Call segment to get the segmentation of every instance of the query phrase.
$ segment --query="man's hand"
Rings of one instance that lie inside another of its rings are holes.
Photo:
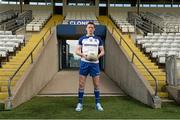
[[[87,55],[84,55],[83,52],[81,57],[87,59]]]
[[[100,53],[98,55],[98,59],[103,56],[104,56],[105,53],[104,48],[102,45],[100,48]]]
[[[77,55],[81,57],[86,59],[88,57],[82,53],[81,50],[81,46],[79,44],[78,47],[77,47],[75,52],[76,54]]]

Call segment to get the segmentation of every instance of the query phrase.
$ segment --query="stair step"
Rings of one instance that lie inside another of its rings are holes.
[[[154,72],[165,72],[164,69],[158,68],[149,68],[149,71]],[[141,69],[139,70],[145,71],[147,70],[142,67],[138,69]]]
[[[0,92],[0,100],[4,100],[8,97],[8,93],[6,92]]]
[[[149,69],[158,69],[158,66],[145,66]],[[143,65],[137,65],[137,67],[138,69],[145,68]]]
[[[167,80],[161,77],[160,77],[156,79],[158,81],[165,81]],[[145,75],[145,78],[149,81],[155,80],[152,78],[153,77],[146,77]]]
[[[0,86],[0,92],[8,92],[8,86]]]
[[[0,76],[4,74],[12,74],[16,72],[16,69],[0,69]],[[23,69],[21,70],[20,68],[19,73],[24,73],[25,70]]]
[[[158,96],[162,98],[167,98],[169,96],[167,92],[158,92]]]
[[[165,85],[158,85],[158,92],[163,92],[162,89]],[[152,86],[153,90],[155,90],[155,86]]]
[[[166,79],[166,77],[164,76],[153,76],[159,81],[165,81]],[[154,80],[152,76],[148,75],[149,76],[143,76],[148,80]]]
[[[8,81],[0,81],[0,86],[8,86]],[[16,81],[12,81],[11,84],[13,87],[16,83]]]
[[[13,56],[12,59],[21,60],[22,59],[26,59],[26,56],[22,56],[16,55],[17,56]]]
[[[1,67],[4,69],[16,69],[20,67],[20,65],[5,65]],[[26,68],[27,66],[28,68],[28,65],[24,65],[26,66],[22,66]]]
[[[165,76],[166,74],[162,72],[150,72],[155,76]],[[145,76],[150,75],[150,73],[146,71],[139,71]]]
[[[161,87],[166,85],[166,82],[164,81],[158,81],[158,87]],[[150,81],[149,82],[151,86],[155,86],[155,81],[152,80]]]
[[[2,66],[4,66],[17,65],[21,65],[24,60],[21,62],[7,62],[9,63]],[[29,65],[29,63],[25,63],[24,65]]]
[[[15,72],[17,70],[15,69],[0,69],[0,72]],[[26,70],[19,70],[24,72]]]
[[[0,71],[0,76],[10,76],[14,75],[15,72],[7,72],[1,73]],[[25,74],[23,73],[25,72],[19,72],[16,74],[21,75]]]
[[[4,81],[9,80],[10,76],[0,76],[0,81]],[[20,75],[16,75],[13,80],[15,81],[19,80],[21,76]]]
[[[147,66],[156,66],[156,67],[158,66],[151,62],[143,62],[144,65]],[[140,66],[138,65],[142,65],[142,63],[135,63],[133,64]]]
[[[172,99],[166,98],[162,98],[161,101],[161,102],[165,103],[169,103],[176,102]]]

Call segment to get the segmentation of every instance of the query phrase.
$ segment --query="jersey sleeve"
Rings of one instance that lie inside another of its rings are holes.
[[[78,42],[78,45],[82,46],[82,40],[84,39],[80,38]]]

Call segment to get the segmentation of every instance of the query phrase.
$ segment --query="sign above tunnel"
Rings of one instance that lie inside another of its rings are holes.
[[[93,23],[96,21],[92,20],[69,20],[68,23],[70,25],[87,25],[89,21],[90,22],[94,22]]]
[[[86,25],[68,25],[60,24],[62,25],[58,25],[56,26],[57,32],[57,36],[58,40],[67,39],[73,39],[75,40],[80,38],[81,36],[86,34]],[[96,25],[95,28],[96,28],[95,31],[95,35],[99,36],[100,37],[102,38],[100,39],[105,39],[106,35],[106,26],[102,25]]]

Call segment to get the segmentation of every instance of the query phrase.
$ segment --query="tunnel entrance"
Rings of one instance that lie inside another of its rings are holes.
[[[84,25],[60,25],[58,26],[57,27],[57,33],[58,43],[59,65],[59,70],[66,69],[75,70],[79,69],[80,57],[75,54],[75,49],[78,43],[78,39],[82,36],[86,34],[85,28],[87,27]],[[96,25],[95,35],[101,37],[101,40],[102,38],[104,45],[105,43],[106,31],[106,27],[102,25]],[[104,57],[103,57],[99,59],[100,63],[100,69],[103,70],[104,68]]]

